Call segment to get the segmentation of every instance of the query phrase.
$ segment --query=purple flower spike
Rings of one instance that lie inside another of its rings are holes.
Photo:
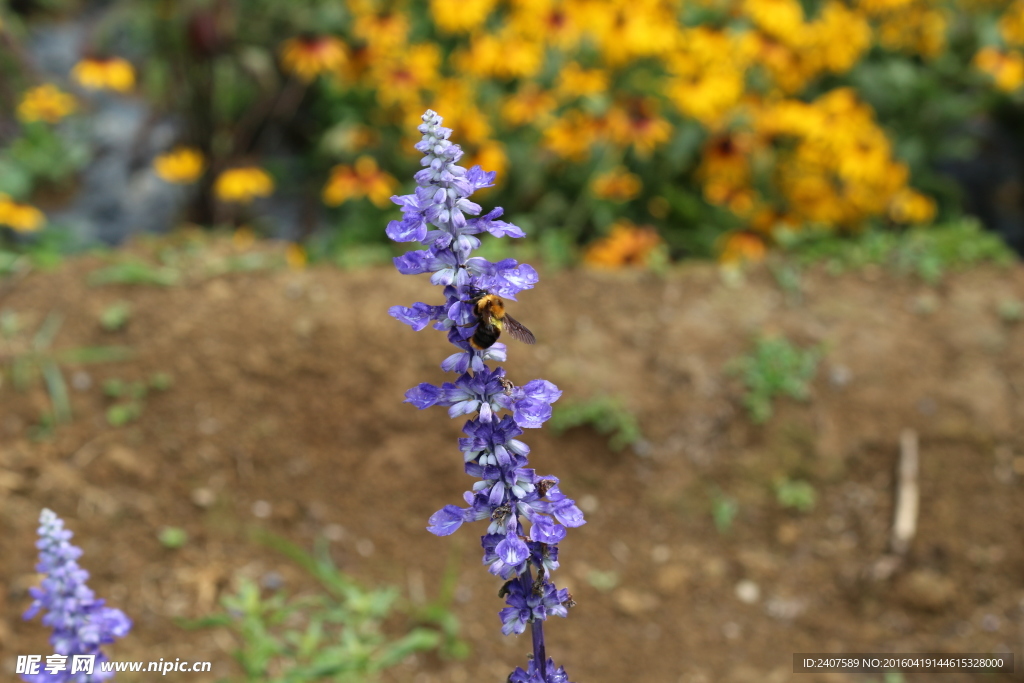
[[[488,521],[481,542],[488,571],[504,580],[507,606],[499,611],[505,635],[521,634],[530,626],[534,651],[527,670],[517,668],[508,679],[514,683],[569,683],[566,674],[545,655],[543,623],[549,616],[566,616],[572,601],[566,589],[557,589],[550,577],[559,567],[557,544],[585,519],[575,503],[560,491],[556,477],[539,477],[527,462],[531,448],[517,438],[528,428],[540,428],[552,415],[552,405],[562,394],[553,383],[538,378],[518,388],[509,380],[503,368],[491,365],[507,361],[507,347],[501,342],[480,350],[479,324],[473,298],[482,292],[510,299],[537,284],[539,276],[533,267],[510,258],[495,263],[470,255],[481,245],[478,234],[517,238],[526,236],[520,228],[503,220],[501,207],[486,212],[469,198],[477,189],[493,186],[495,175],[476,166],[468,170],[457,165],[462,156],[461,148],[449,140],[452,133],[434,111],[426,111],[418,128],[423,137],[414,147],[423,154],[413,193],[391,198],[400,207],[404,217],[387,225],[387,235],[396,242],[418,242],[427,248],[408,252],[394,259],[395,267],[405,275],[430,274],[430,283],[443,287],[443,300],[434,305],[393,306],[388,313],[417,332],[431,324],[444,332],[457,350],[440,364],[443,370],[457,373],[457,378],[440,386],[425,383],[406,391],[405,400],[421,409],[433,406],[447,407],[451,419],[469,415],[459,442],[466,473],[478,480],[462,496],[468,507],[446,505],[430,517],[428,531],[439,536],[451,535],[466,523]],[[529,522],[529,534],[525,535],[524,520]]]
[[[63,522],[52,510],[44,509],[40,515],[39,538],[36,544],[40,552],[36,571],[47,575],[40,587],[29,589],[34,601],[22,617],[29,620],[41,611],[46,611],[41,622],[54,629],[50,641],[55,654],[68,656],[67,665],[63,670],[51,672],[42,667],[38,673],[21,675],[23,681],[30,683],[93,683],[113,678],[114,672],[100,672],[100,664],[109,660],[99,648],[127,635],[132,626],[131,620],[120,610],[104,606],[104,601],[96,598],[85,582],[90,575],[75,562],[83,552],[69,543],[72,533],[64,528]],[[71,673],[71,657],[76,655],[94,655],[94,674]]]

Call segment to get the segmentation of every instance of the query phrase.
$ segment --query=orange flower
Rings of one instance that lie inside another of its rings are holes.
[[[508,162],[508,158],[503,143],[496,141],[485,141],[468,160],[460,163],[467,168],[478,165],[485,171],[489,172],[493,171],[497,173],[495,183],[496,185],[503,181]],[[491,188],[484,188],[477,192],[486,191]]]
[[[608,113],[606,123],[609,136],[613,142],[623,147],[633,145],[638,155],[642,157],[648,156],[659,146],[668,141],[671,135],[672,127],[667,120],[659,116],[657,105],[651,98],[633,100],[627,107],[614,106]]]
[[[639,177],[623,167],[618,167],[596,177],[591,186],[594,196],[616,202],[626,202],[636,197],[642,189],[642,183]]]
[[[328,206],[338,206],[352,198],[368,197],[377,207],[386,208],[394,191],[398,184],[395,178],[379,169],[375,160],[368,156],[360,156],[352,167],[345,165],[337,165],[331,170],[331,175],[322,192],[322,199]]]
[[[533,83],[529,83],[521,88],[517,93],[506,98],[501,109],[502,115],[505,121],[512,126],[523,126],[529,124],[541,124],[548,119],[551,113],[557,105],[555,98],[549,93]]]
[[[760,262],[765,258],[767,247],[762,236],[750,231],[738,231],[725,234],[720,240],[721,247],[719,257],[720,264],[729,267],[736,267],[748,263]]]
[[[96,90],[113,90],[119,92],[129,92],[135,85],[135,74],[134,69],[130,63],[121,57],[109,57],[107,58],[89,58],[81,60],[73,67],[71,75],[80,85],[86,88]]]
[[[284,71],[293,75],[306,82],[312,82],[319,74],[340,71],[349,62],[345,45],[341,40],[333,36],[301,36],[289,39],[282,44],[280,51],[281,64]]]
[[[591,265],[604,268],[617,268],[625,266],[638,265],[644,266],[649,265],[652,254],[664,245],[662,240],[653,227],[638,227],[625,219],[614,224],[610,234],[606,237],[597,241],[588,248],[584,256],[584,261]]]

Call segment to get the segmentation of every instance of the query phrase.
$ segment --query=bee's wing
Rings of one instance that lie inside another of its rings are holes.
[[[503,321],[504,323],[503,327],[514,339],[527,344],[533,344],[537,341],[531,331],[509,315],[506,314]]]

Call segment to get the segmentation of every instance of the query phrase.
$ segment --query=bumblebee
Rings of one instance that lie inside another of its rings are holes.
[[[473,306],[473,312],[479,322],[475,331],[469,341],[472,347],[479,350],[487,349],[497,342],[503,330],[508,332],[514,339],[529,344],[534,344],[536,340],[532,332],[505,312],[504,302],[499,296],[482,291],[477,291],[469,301]]]

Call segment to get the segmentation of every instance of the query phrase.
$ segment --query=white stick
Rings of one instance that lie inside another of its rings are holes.
[[[900,438],[900,450],[899,473],[895,512],[891,538],[891,549],[893,553],[900,556],[905,555],[916,533],[919,508],[919,488],[918,484],[919,462],[918,436],[913,429],[903,429]]]

